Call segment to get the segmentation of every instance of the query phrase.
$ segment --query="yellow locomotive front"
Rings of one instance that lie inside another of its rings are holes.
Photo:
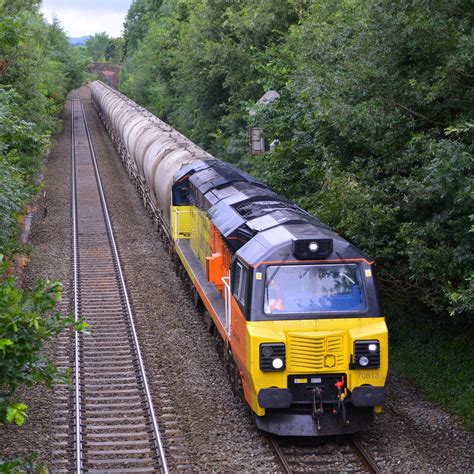
[[[308,228],[303,229],[303,238],[299,237],[301,225],[274,228],[261,234],[237,252],[233,266],[233,320],[232,349],[241,373],[245,398],[254,412],[257,425],[260,429],[279,435],[316,436],[350,433],[360,431],[371,425],[375,411],[380,411],[385,399],[385,383],[388,367],[388,337],[386,325],[381,313],[373,265],[361,252],[338,236],[326,230],[324,238],[308,238]],[[247,291],[247,301],[239,293]]]

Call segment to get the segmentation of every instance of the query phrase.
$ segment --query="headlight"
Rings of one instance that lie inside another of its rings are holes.
[[[283,360],[279,358],[274,358],[272,362],[272,365],[274,369],[278,370],[282,368],[284,364]]]
[[[380,344],[378,340],[360,340],[354,342],[354,356],[353,360],[354,362],[351,367],[352,369],[363,368],[380,368]]]
[[[264,343],[260,345],[260,369],[263,371],[280,371],[285,369],[286,363],[286,352],[284,343]]]

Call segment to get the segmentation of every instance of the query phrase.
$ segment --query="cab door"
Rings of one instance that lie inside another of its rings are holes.
[[[247,266],[236,257],[232,264],[231,273],[231,335],[230,339],[233,356],[241,375],[245,397],[250,394],[248,371],[246,329],[247,320],[246,319],[246,314],[249,309],[250,303],[250,292],[251,272]]]

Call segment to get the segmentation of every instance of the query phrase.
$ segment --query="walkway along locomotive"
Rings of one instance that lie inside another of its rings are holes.
[[[93,101],[147,207],[169,244],[178,263],[183,266],[199,299],[203,302],[208,313],[208,324],[221,339],[234,388],[239,391],[252,410],[257,426],[264,431],[280,435],[314,436],[353,433],[370,426],[375,412],[380,411],[385,399],[385,383],[388,366],[388,335],[379,300],[373,260],[294,203],[277,195],[256,179],[225,162],[216,159],[165,123],[120,93],[97,81],[91,85]]]

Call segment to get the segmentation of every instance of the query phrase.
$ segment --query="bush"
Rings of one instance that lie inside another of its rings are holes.
[[[55,337],[66,328],[73,327],[78,330],[82,330],[86,326],[83,322],[75,324],[73,318],[63,318],[59,313],[54,311],[55,307],[61,296],[61,286],[59,282],[47,280],[39,280],[34,289],[30,292],[19,288],[14,277],[5,276],[5,265],[2,265],[0,277],[0,423],[13,422],[19,425],[23,424],[26,416],[27,406],[16,398],[17,389],[23,385],[30,386],[38,382],[45,382],[49,387],[55,382],[67,383],[67,374],[59,371],[50,360],[41,352],[45,343]]]
[[[20,172],[0,157],[0,252],[12,252],[15,245],[17,232],[18,232],[16,217],[22,210],[22,204],[27,195],[25,191]]]

